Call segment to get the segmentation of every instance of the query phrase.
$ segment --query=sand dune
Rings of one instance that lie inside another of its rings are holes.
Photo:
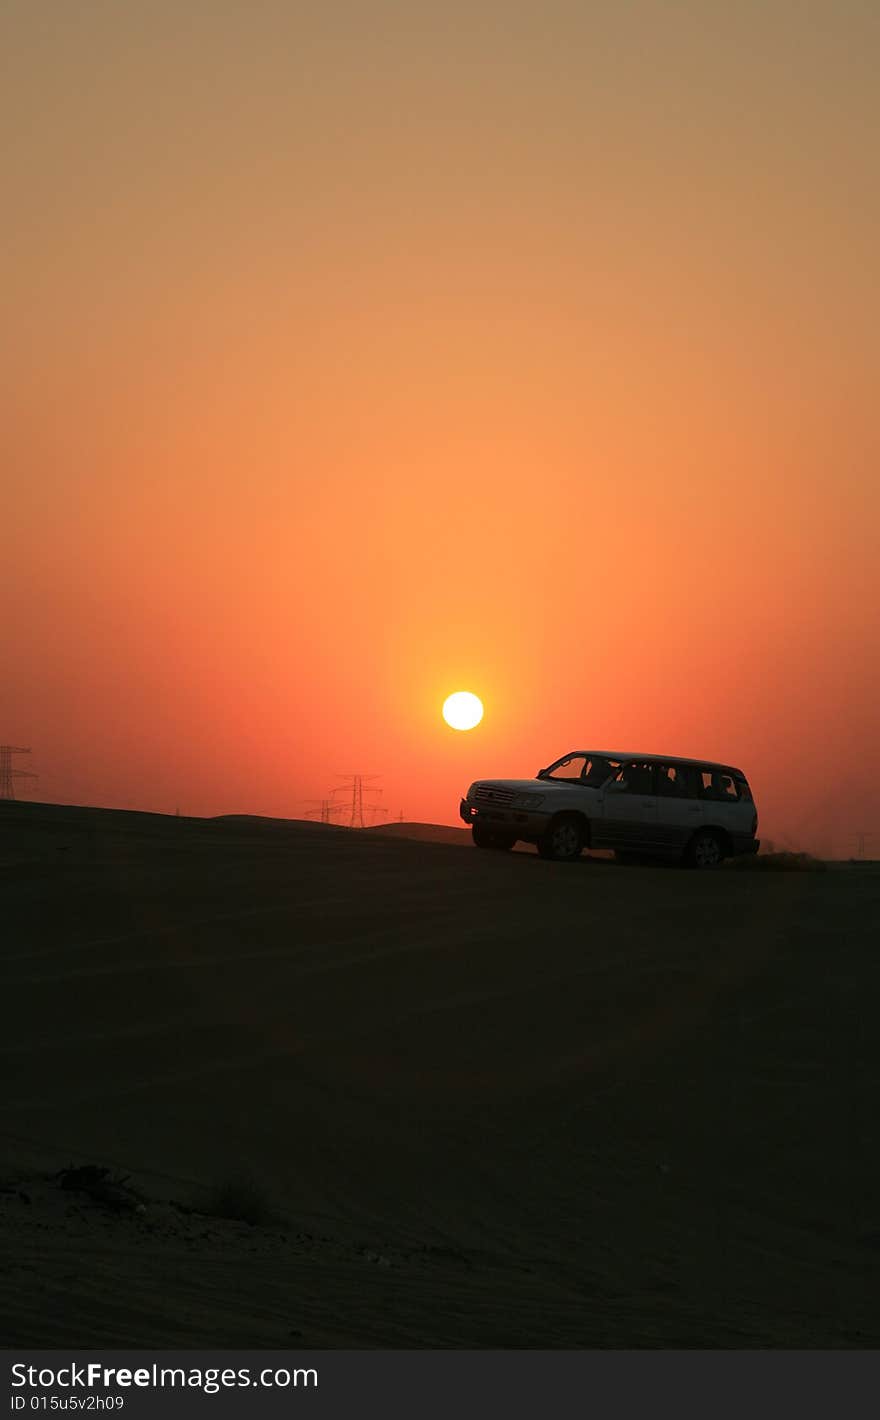
[[[460,846],[473,847],[471,831],[464,827],[455,827],[426,823],[393,821],[395,822],[374,825],[367,831],[371,833],[425,842],[442,843]]]
[[[711,874],[544,863],[534,855],[457,852],[460,840],[416,842],[405,825],[361,833],[318,824],[185,819],[28,805],[0,805],[0,879],[3,891],[2,1008],[3,1259],[0,1300],[7,1343],[47,1345],[584,1346],[878,1346],[880,1150],[877,1135],[880,873]],[[64,1165],[89,1161],[131,1175],[144,1207],[114,1214],[48,1177]],[[242,1179],[267,1209],[260,1226],[199,1214],[217,1183]]]

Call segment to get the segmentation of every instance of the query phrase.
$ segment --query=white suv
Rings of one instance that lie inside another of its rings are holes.
[[[507,850],[520,840],[536,844],[542,856],[563,861],[578,858],[585,847],[615,850],[618,856],[629,854],[674,856],[698,868],[712,868],[729,856],[758,853],[757,814],[747,780],[739,769],[695,759],[598,751],[574,751],[539,772],[534,780],[477,780],[460,803],[460,816],[470,826],[477,847]]]

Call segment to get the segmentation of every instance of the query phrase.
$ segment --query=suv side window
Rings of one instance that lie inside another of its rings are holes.
[[[590,762],[584,754],[577,754],[568,757],[559,762],[546,776],[549,779],[559,780],[572,783],[581,783],[587,771]]]
[[[673,764],[657,764],[656,769],[656,793],[660,796],[666,798],[685,798],[694,797],[694,791],[691,785],[691,772],[688,766]]]
[[[699,791],[699,798],[711,801],[733,803],[738,801],[739,797],[738,787],[732,775],[719,770],[703,767],[698,771]]]
[[[615,776],[612,782],[617,792],[642,795],[654,795],[654,765],[650,762],[631,761],[623,765]]]

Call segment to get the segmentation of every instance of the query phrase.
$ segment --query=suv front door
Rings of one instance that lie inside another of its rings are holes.
[[[602,819],[594,822],[592,840],[595,846],[633,850],[643,850],[657,847],[658,825],[658,801],[655,791],[653,762],[634,760],[625,762],[603,790]]]

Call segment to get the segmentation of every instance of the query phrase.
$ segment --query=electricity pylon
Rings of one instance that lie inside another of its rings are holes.
[[[0,799],[9,800],[15,800],[15,780],[24,778],[34,780],[38,777],[34,772],[14,768],[12,762],[12,756],[18,754],[31,754],[31,749],[7,745],[2,745],[0,749]]]
[[[310,800],[305,802],[318,805],[320,807],[307,810],[305,817],[311,819],[318,819],[325,824],[333,822],[333,815],[345,811],[347,805],[340,803],[334,803],[329,797],[319,800]]]
[[[351,774],[337,776],[346,781],[330,792],[351,794],[347,804],[339,804],[340,808],[345,808],[349,813],[348,827],[365,829],[364,810],[370,812],[387,813],[387,809],[382,805],[364,802],[364,785],[372,792],[381,793],[381,789],[376,789],[373,782],[382,776],[376,775]]]
[[[866,830],[861,830],[854,833],[853,837],[857,850],[857,856],[860,860],[865,858],[866,844],[877,836],[872,831]]]

